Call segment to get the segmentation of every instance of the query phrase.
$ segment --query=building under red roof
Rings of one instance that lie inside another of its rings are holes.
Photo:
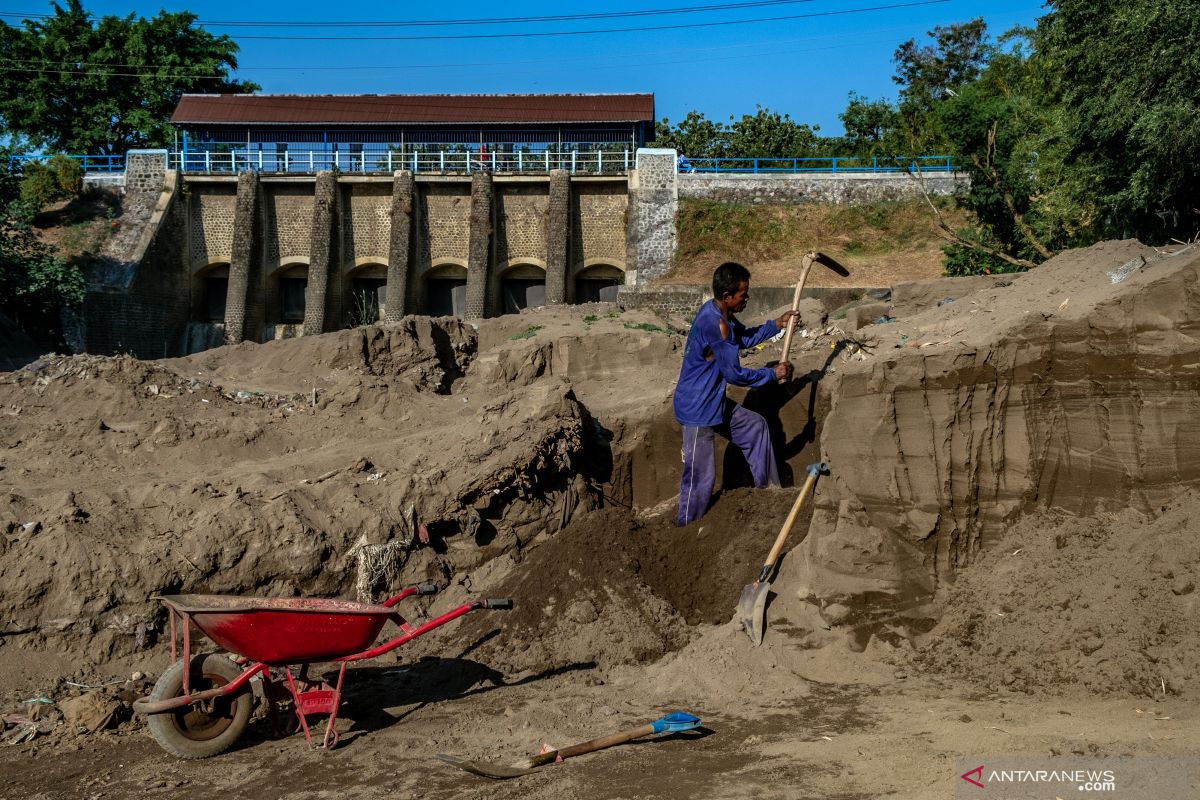
[[[276,125],[301,126],[335,126],[459,125],[470,126],[550,124],[573,125],[652,125],[654,121],[654,94],[574,94],[428,95],[297,95],[275,94],[232,95],[189,95],[182,96],[171,121],[182,127]]]

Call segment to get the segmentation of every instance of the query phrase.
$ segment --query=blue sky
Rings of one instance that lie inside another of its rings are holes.
[[[950,0],[922,5],[796,19],[684,29],[527,38],[407,41],[256,39],[251,36],[407,36],[583,30],[720,22],[876,8],[904,0],[778,0],[771,6],[605,20],[415,28],[270,28],[205,25],[211,32],[231,34],[241,47],[238,76],[261,84],[264,92],[335,93],[654,92],[658,116],[677,121],[693,108],[718,121],[765,106],[819,126],[827,135],[843,132],[838,116],[852,90],[873,98],[894,96],[892,56],[899,42],[924,35],[931,27],[983,16],[995,35],[1017,24],[1030,24],[1045,11],[1037,0]],[[91,13],[152,16],[161,8],[192,11],[203,21],[355,21],[501,18],[674,8],[716,4],[722,0],[619,0],[607,3],[520,2],[488,3],[469,0],[440,4],[329,4],[307,0],[242,2],[211,0],[143,4],[83,0]],[[47,14],[50,6],[27,0],[6,10]]]

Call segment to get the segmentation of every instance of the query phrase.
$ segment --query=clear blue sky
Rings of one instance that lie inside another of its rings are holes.
[[[231,34],[240,45],[238,77],[261,83],[264,92],[311,93],[363,93],[654,92],[658,116],[676,121],[694,108],[717,120],[753,111],[756,104],[789,114],[797,121],[819,124],[824,134],[841,134],[839,116],[851,89],[872,98],[894,96],[892,55],[900,42],[923,35],[934,26],[984,17],[993,36],[1017,24],[1030,24],[1045,12],[1038,0],[960,0],[856,13],[697,28],[529,38],[407,41],[256,39],[249,36],[417,36],[583,30],[720,22],[876,8],[904,0],[776,0],[772,5],[708,12],[580,21],[410,28],[256,28],[205,24],[211,32]],[[241,2],[230,0],[171,0],[167,3],[130,4],[112,0],[83,0],[90,13],[152,16],[162,7],[195,12],[202,21],[319,22],[497,18],[664,9],[718,4],[723,0],[615,0],[609,3],[569,3],[544,1],[362,4],[315,3],[310,0]],[[6,6],[9,11],[47,13],[50,5],[28,0]]]

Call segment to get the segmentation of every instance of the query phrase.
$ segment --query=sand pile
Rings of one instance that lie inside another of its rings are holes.
[[[568,384],[554,378],[512,391],[496,384],[447,395],[474,351],[474,335],[454,320],[417,321],[257,346],[238,346],[165,363],[85,356],[46,359],[0,380],[0,438],[11,445],[2,454],[0,520],[0,630],[8,642],[41,647],[49,637],[97,658],[152,645],[163,621],[152,594],[195,591],[271,595],[352,596],[407,581],[443,580],[466,565],[517,548],[591,496],[586,440],[597,438]],[[470,553],[439,553],[439,540],[450,534],[470,539]]]
[[[824,484],[791,586],[823,607],[829,603],[852,608],[918,607],[974,558],[1004,524],[1038,508],[1059,508],[1080,515],[1131,508],[1148,513],[1200,479],[1200,427],[1194,378],[1200,357],[1199,251],[1193,248],[1169,257],[1130,240],[1065,253],[1032,271],[946,305],[891,324],[869,326],[858,334],[866,348],[835,364],[837,370],[822,382],[832,404],[821,434],[821,447],[834,472]]]
[[[469,585],[439,600],[439,606],[450,607],[467,594],[513,597],[516,609],[508,614],[469,617],[439,648],[467,647],[499,627],[501,634],[473,651],[484,661],[515,673],[547,671],[589,665],[604,667],[651,662],[687,643],[694,635],[689,626],[724,623],[731,619],[742,587],[753,581],[794,497],[788,490],[741,491],[728,492],[704,519],[683,528],[674,527],[673,512],[640,518],[617,506],[583,515],[555,535],[537,538],[519,562],[511,558],[490,562],[457,581]]]
[[[1168,694],[1195,697],[1200,693],[1200,634],[1196,626],[1200,572],[1200,542],[1193,523],[1200,505],[1200,494],[1190,492],[1151,516],[1132,510],[1086,518],[1055,514],[1034,515],[1019,522],[963,576],[945,598],[945,614],[936,628],[921,642],[915,661],[924,668],[971,679],[990,689],[1060,694],[1083,690],[1091,695],[1130,694],[1159,697]]]

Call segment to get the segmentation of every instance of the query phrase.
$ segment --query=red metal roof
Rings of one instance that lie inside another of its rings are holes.
[[[284,94],[218,95],[189,94],[182,97],[170,120],[177,124],[281,124],[304,125],[336,124],[378,125],[413,124],[604,123],[652,122],[654,118],[654,94],[377,95],[288,95]]]

